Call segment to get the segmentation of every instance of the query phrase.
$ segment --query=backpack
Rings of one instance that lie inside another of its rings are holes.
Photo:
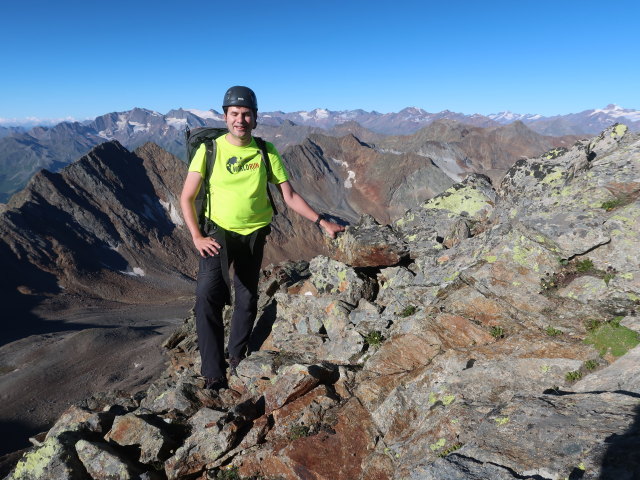
[[[195,153],[203,143],[206,144],[205,165],[205,175],[203,179],[203,184],[199,190],[194,202],[196,215],[200,229],[203,234],[207,235],[212,228],[211,221],[205,215],[205,208],[206,202],[210,200],[208,193],[210,192],[209,185],[211,176],[216,157],[216,144],[215,139],[229,131],[225,128],[207,127],[194,128],[192,131],[187,125],[185,132],[185,140],[187,151],[187,161],[190,163]],[[271,193],[268,180],[272,174],[271,166],[268,155],[266,143],[262,138],[253,136],[260,151],[262,159],[267,171],[267,178],[266,187],[267,193],[274,215],[276,215],[277,211]]]

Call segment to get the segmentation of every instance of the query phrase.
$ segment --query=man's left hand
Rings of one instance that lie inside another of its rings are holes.
[[[337,234],[344,231],[345,227],[336,223],[325,220],[320,221],[320,225],[330,238],[335,239]]]

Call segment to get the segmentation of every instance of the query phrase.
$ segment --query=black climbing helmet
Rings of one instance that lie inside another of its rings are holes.
[[[247,107],[257,112],[258,108],[256,96],[254,92],[250,88],[243,86],[233,86],[226,91],[223,101],[223,108],[232,106]]]

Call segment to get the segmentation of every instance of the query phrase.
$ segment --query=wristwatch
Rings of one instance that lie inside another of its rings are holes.
[[[315,222],[314,222],[317,227],[320,228],[320,223],[322,220],[326,220],[326,217],[324,213],[320,213],[318,217]]]

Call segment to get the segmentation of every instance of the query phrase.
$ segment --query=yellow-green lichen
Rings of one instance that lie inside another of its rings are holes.
[[[563,178],[563,171],[560,169],[555,168],[543,178],[540,183],[548,185],[552,184],[557,182]]]
[[[611,220],[614,220],[619,221],[627,225],[631,225],[634,224],[634,220],[630,218],[618,214],[611,217]]]
[[[629,273],[625,273],[619,274],[619,277],[626,280],[633,280],[633,273],[627,272]]]
[[[530,256],[532,252],[528,249],[519,245],[515,245],[513,249],[513,260],[522,266],[528,268],[532,267],[536,272],[539,271],[539,267],[537,263],[531,260]]]
[[[639,296],[632,293],[627,293],[627,298],[632,301],[636,302],[640,301],[640,297]]]
[[[545,153],[545,158],[550,160],[556,158],[566,152],[566,149],[558,148],[556,148],[549,151]]]
[[[622,136],[627,132],[628,128],[626,125],[622,124],[618,124],[613,130],[611,133],[611,137],[613,138]]]
[[[451,275],[445,278],[444,277],[444,282],[451,282],[455,280],[459,275],[460,272],[456,271]]]
[[[494,256],[493,255],[485,257],[485,260],[489,263],[495,263],[493,262],[497,261],[497,256]]]
[[[432,405],[436,403],[438,399],[435,393],[431,392],[430,393],[428,399],[430,405]]]
[[[446,406],[451,404],[455,399],[455,395],[444,395],[442,399],[442,403]]]
[[[432,444],[430,444],[430,448],[432,451],[436,451],[442,448],[446,445],[446,441],[444,438],[440,438],[438,441]]]
[[[457,190],[454,188],[450,188],[442,195],[434,198],[428,201],[424,204],[424,208],[429,209],[436,209],[445,210],[458,215],[465,213],[470,216],[474,216],[489,204],[490,200],[478,190],[473,188],[464,188]]]
[[[57,438],[53,437],[48,439],[39,447],[33,451],[25,455],[18,463],[11,478],[15,479],[28,478],[38,478],[42,477],[52,460],[60,451],[62,446]]]
[[[499,417],[495,418],[495,421],[498,426],[502,426],[506,424],[510,421],[509,417],[505,417]]]

